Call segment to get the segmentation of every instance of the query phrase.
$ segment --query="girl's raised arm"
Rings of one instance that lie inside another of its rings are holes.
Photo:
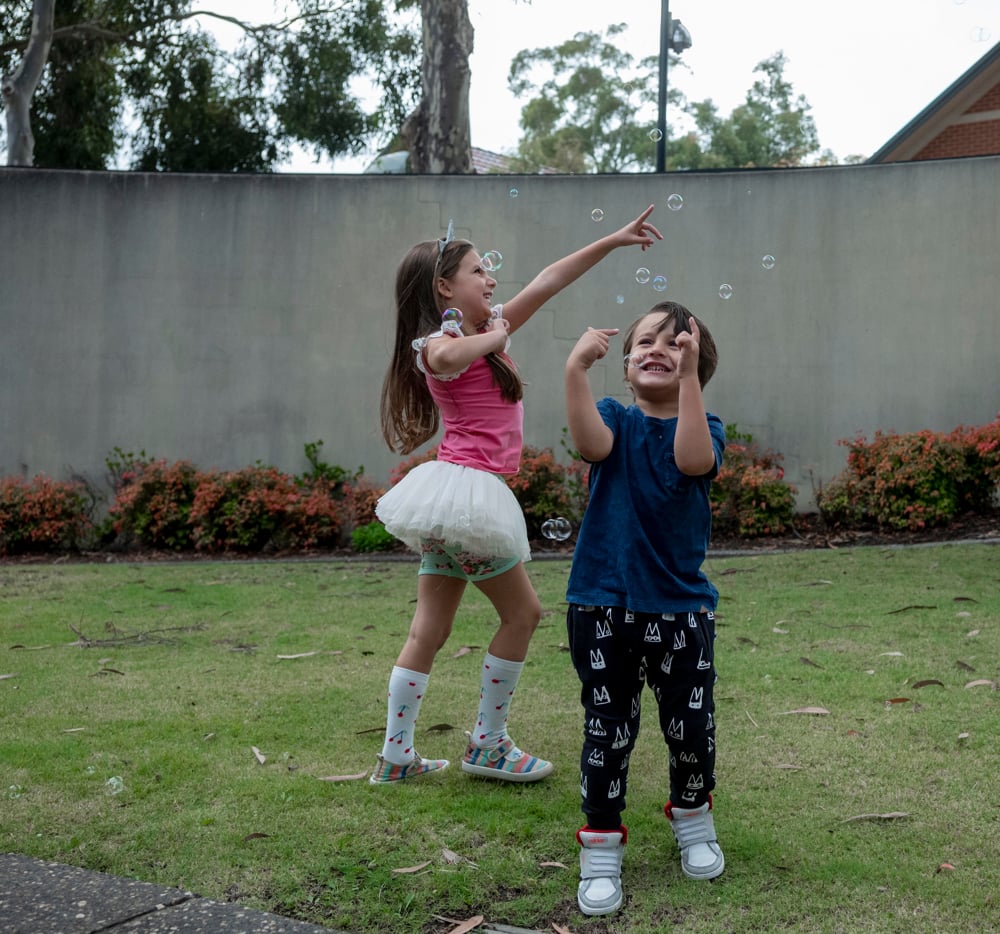
[[[651,204],[635,219],[617,231],[586,246],[546,267],[520,292],[504,304],[503,313],[511,332],[515,331],[529,319],[545,302],[581,276],[617,248],[624,246],[639,245],[644,252],[657,240],[662,240],[662,236],[655,226],[647,221],[654,208]]]

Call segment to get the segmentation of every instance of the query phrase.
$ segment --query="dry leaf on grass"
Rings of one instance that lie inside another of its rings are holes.
[[[928,686],[936,685],[939,686],[944,686],[942,681],[935,679],[926,679],[914,683],[913,688],[918,689]]]
[[[478,915],[463,921],[457,923],[455,927],[450,930],[447,934],[467,934],[484,923],[484,916]]]
[[[874,821],[904,819],[910,816],[907,812],[888,812],[886,813],[876,813],[856,815],[842,820],[840,823],[854,822],[859,821]]]
[[[261,752],[258,747],[252,746],[251,748],[254,755],[258,762],[262,765],[266,763],[266,758]]]
[[[261,832],[254,832],[244,836],[242,841],[248,841],[258,839],[265,839],[269,838],[269,834]]]
[[[442,848],[442,856],[447,864],[453,865],[465,863],[474,868],[478,868],[477,864],[465,857],[448,848]]]
[[[432,862],[430,859],[414,866],[397,868],[392,870],[392,873],[397,874],[413,874],[419,872],[429,866]]]
[[[572,934],[571,930],[567,927],[558,924],[553,921],[552,927],[555,934]]]
[[[462,646],[453,654],[452,658],[459,658],[471,653],[472,649],[467,646]]]
[[[998,686],[996,682],[989,679],[978,679],[968,682],[965,686],[965,688],[969,688],[981,686],[990,686],[992,689],[996,690]]]
[[[276,658],[283,660],[289,660],[310,657],[320,654],[317,650],[308,652],[286,655],[279,654]]]
[[[362,779],[368,775],[368,771],[366,770],[362,772],[350,775],[325,776],[320,778],[319,780],[329,782],[339,782],[359,780]]]
[[[0,680],[4,680],[14,678],[18,676],[18,673],[9,673],[0,675]]]
[[[554,868],[567,869],[568,867],[564,864],[560,862],[556,861],[544,861],[539,863],[539,866],[545,868]]]
[[[936,873],[940,873],[944,871],[954,871],[955,869],[954,865],[948,862],[942,862],[936,869]]]
[[[828,715],[829,711],[823,707],[815,706],[807,706],[784,712],[780,712],[779,715]]]

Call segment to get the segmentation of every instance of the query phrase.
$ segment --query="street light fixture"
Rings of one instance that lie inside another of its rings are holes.
[[[665,172],[665,157],[667,134],[666,119],[668,52],[672,51],[678,55],[692,45],[691,35],[679,20],[671,18],[669,10],[669,0],[661,0],[661,22],[659,66],[658,133],[656,160],[656,173]]]

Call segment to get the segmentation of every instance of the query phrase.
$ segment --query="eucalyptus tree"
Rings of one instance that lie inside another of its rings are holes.
[[[108,168],[124,160],[135,169],[266,172],[285,156],[295,142],[326,156],[360,152],[397,132],[419,96],[419,39],[408,11],[416,0],[297,0],[283,20],[259,25],[209,10],[194,10],[191,0],[10,0],[0,3],[0,69],[2,73],[9,164],[67,168]],[[222,49],[205,24],[225,20],[239,28],[242,38],[235,49]],[[366,78],[374,91],[370,104],[354,89],[356,78]]]

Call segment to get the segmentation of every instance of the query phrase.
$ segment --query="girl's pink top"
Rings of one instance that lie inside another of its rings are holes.
[[[457,377],[442,379],[427,375],[429,390],[441,413],[444,433],[436,459],[500,474],[514,474],[518,472],[523,441],[523,406],[521,402],[511,403],[503,400],[499,387],[493,383],[493,375],[485,358],[479,357]]]

